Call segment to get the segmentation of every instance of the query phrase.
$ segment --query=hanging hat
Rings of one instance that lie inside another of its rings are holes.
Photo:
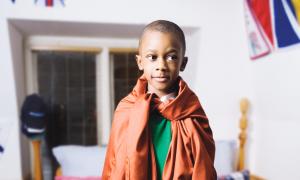
[[[33,94],[26,97],[21,110],[21,128],[23,133],[29,138],[37,138],[44,134],[45,133],[47,114],[47,108],[45,103],[42,98],[38,95],[37,94]]]

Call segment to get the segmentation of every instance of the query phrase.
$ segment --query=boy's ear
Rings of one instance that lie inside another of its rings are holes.
[[[180,68],[180,71],[184,71],[185,68],[188,61],[188,57],[184,57]]]
[[[136,55],[136,60],[139,70],[141,70],[142,72],[143,69],[141,57],[140,55]]]

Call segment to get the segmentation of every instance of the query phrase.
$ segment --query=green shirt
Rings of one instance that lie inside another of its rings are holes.
[[[157,112],[153,112],[150,116],[150,119],[149,123],[152,141],[154,149],[156,161],[157,169],[157,175],[159,180],[162,179],[162,174],[164,167],[166,159],[168,153],[172,135],[171,132],[171,123],[170,121],[166,119]]]

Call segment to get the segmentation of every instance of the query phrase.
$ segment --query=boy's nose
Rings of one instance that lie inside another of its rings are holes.
[[[157,62],[157,66],[156,70],[166,70],[167,69],[166,62],[163,58],[159,58]]]

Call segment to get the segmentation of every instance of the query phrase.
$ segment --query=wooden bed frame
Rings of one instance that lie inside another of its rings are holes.
[[[249,107],[249,102],[246,98],[242,98],[240,102],[240,109],[241,115],[239,127],[240,127],[240,132],[238,137],[239,141],[239,147],[238,151],[237,164],[236,171],[241,171],[245,169],[245,147],[247,136],[247,129],[248,123],[247,114]],[[40,141],[32,141],[34,156],[34,179],[37,180],[42,180],[42,170],[40,152]],[[260,177],[253,174],[250,175],[250,180],[264,180],[266,179]],[[56,176],[62,175],[61,167],[56,170]]]

